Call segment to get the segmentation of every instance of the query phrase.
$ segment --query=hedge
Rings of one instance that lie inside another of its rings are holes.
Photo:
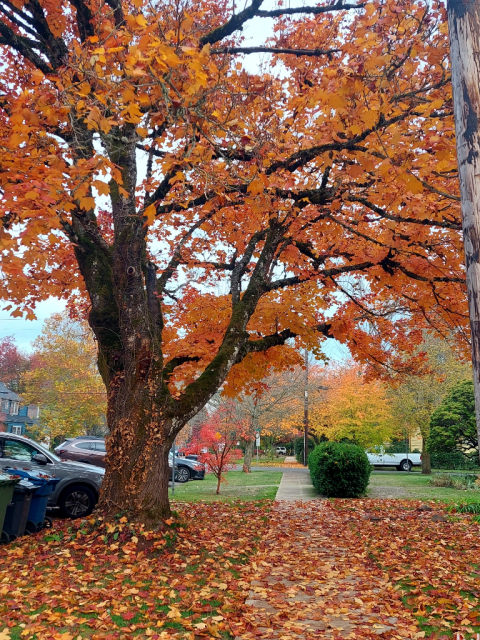
[[[479,469],[480,464],[478,456],[471,458],[467,457],[461,452],[431,452],[431,467],[435,469],[467,470]]]

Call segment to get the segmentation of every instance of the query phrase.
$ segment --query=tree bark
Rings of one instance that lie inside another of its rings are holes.
[[[457,153],[459,173],[467,284],[470,323],[476,411],[477,435],[480,444],[480,56],[480,0],[449,0],[447,5],[450,42]]]
[[[430,453],[426,451],[426,446],[425,439],[423,439],[422,442],[422,456],[421,454],[422,462],[422,474],[429,475],[431,474],[431,462]]]
[[[168,462],[168,455],[174,439],[173,424],[171,419],[162,420],[159,416],[163,413],[143,389],[140,394],[131,394],[126,396],[123,392],[111,394],[108,407],[110,434],[107,438],[107,472],[105,476],[100,497],[99,507],[108,519],[121,512],[128,513],[129,519],[144,523],[148,527],[154,528],[171,514],[168,496],[168,484],[170,473]]]
[[[248,440],[246,443],[245,452],[244,457],[243,472],[247,473],[251,473],[251,468],[254,451],[254,440]]]

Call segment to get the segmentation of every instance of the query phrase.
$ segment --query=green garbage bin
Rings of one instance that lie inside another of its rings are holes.
[[[20,477],[16,477],[2,473],[0,473],[0,532],[2,532],[4,520],[7,508],[11,501],[15,485],[20,481]],[[8,535],[2,533],[1,536],[0,541],[8,543],[9,539]]]

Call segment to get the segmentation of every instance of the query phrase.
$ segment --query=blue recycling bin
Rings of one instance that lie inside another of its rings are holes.
[[[29,469],[28,470],[12,468],[6,468],[7,473],[25,478],[30,482],[37,487],[37,490],[32,496],[25,529],[25,533],[32,534],[38,532],[46,526],[51,526],[51,521],[46,516],[47,505],[49,496],[54,492],[56,486],[60,480],[37,470]]]

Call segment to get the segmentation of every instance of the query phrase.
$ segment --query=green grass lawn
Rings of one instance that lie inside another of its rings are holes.
[[[464,490],[460,490],[444,487],[436,487],[430,484],[429,479],[433,476],[428,476],[417,473],[392,473],[391,474],[385,473],[372,473],[367,493],[369,497],[376,498],[386,498],[388,497],[402,499],[408,498],[412,499],[450,501],[480,501],[480,491]]]
[[[217,479],[211,474],[207,474],[204,480],[193,481],[183,484],[175,484],[174,496],[169,488],[169,498],[180,501],[195,502],[202,500],[213,501],[218,500],[230,502],[237,500],[253,500],[274,499],[282,476],[282,472],[277,472],[258,470],[248,474],[241,471],[230,471],[225,474],[225,481],[221,483],[220,495],[216,495]]]

